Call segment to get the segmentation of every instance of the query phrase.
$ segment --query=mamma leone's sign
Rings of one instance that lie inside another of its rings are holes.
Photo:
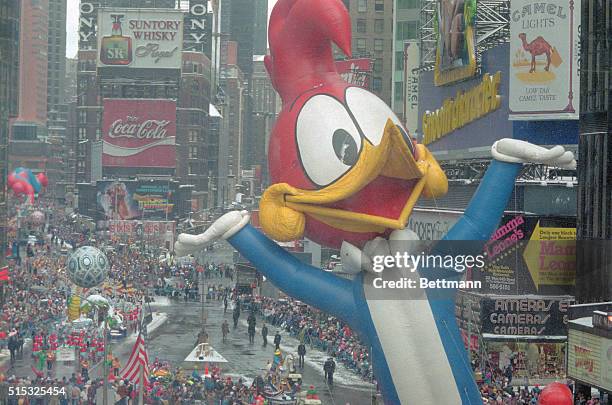
[[[510,81],[509,102],[510,120],[534,120],[579,119],[579,55],[580,1],[576,0],[535,1],[531,0],[512,0],[510,18]]]
[[[119,67],[177,69],[181,69],[181,54],[183,43],[183,13],[179,11],[161,10],[100,9],[98,20],[98,67]]]

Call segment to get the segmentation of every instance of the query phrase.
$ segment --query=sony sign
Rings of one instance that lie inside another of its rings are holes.
[[[189,51],[203,52],[210,57],[211,51],[211,17],[212,14],[208,13],[207,4],[207,0],[190,0],[189,5],[189,13],[185,16],[184,33],[184,50]]]
[[[90,2],[81,2],[79,8],[80,12],[79,21],[79,49],[84,50],[96,49],[96,37],[95,33],[96,28],[97,6]]]

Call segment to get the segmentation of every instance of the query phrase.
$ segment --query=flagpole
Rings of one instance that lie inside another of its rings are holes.
[[[107,317],[108,314],[105,314],[104,321],[104,335],[103,340],[104,344],[103,361],[103,405],[108,405],[108,377],[109,373],[107,361],[108,359],[108,344]]]
[[[143,361],[139,362],[140,385],[138,401],[138,405],[144,405],[144,392],[145,386],[144,381],[145,377],[144,375],[145,369]],[[145,321],[144,313],[145,307],[145,300],[143,296],[140,312],[140,329],[139,333],[142,337],[145,350],[146,354],[146,337],[147,337]]]

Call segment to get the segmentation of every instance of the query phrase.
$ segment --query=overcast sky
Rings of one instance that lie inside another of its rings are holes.
[[[68,7],[67,18],[67,37],[66,56],[71,58],[76,57],[78,46],[79,4],[79,0],[67,0]],[[277,0],[268,0],[269,9],[269,13]]]

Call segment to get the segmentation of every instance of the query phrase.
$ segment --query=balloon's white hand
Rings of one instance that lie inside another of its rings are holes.
[[[576,169],[576,163],[573,153],[565,150],[562,146],[558,145],[549,149],[520,140],[505,138],[495,142],[492,148],[492,155],[496,160],[513,163],[536,163],[568,169]]]
[[[232,211],[225,214],[218,219],[204,232],[198,235],[184,234],[180,234],[174,248],[175,253],[177,257],[185,256],[200,250],[217,240],[222,239],[226,239],[232,236],[241,229],[249,222],[250,216],[247,211]]]

